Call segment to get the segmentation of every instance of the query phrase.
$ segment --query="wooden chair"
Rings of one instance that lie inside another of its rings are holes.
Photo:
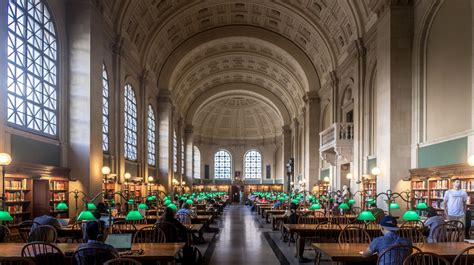
[[[100,248],[96,247],[83,247],[75,251],[73,256],[74,264],[77,265],[101,265],[108,261],[119,257],[109,249]]]
[[[315,217],[319,218],[324,217],[325,217],[325,215],[323,211],[314,211],[314,213],[313,213]]]
[[[403,265],[450,265],[449,261],[443,257],[434,253],[428,252],[420,252],[416,253],[413,253],[406,258],[403,263]]]
[[[418,220],[413,220],[415,221],[404,221],[400,227],[403,229],[404,228],[416,228],[422,231],[424,228],[424,224],[423,222]]]
[[[161,228],[151,225],[152,226],[145,227],[138,230],[135,234],[133,240],[134,243],[164,243],[166,242],[166,238],[165,234]]]
[[[464,249],[458,254],[457,255],[453,261],[452,265],[467,265],[474,264],[474,246],[471,246]]]
[[[142,263],[133,259],[127,258],[116,258],[118,259],[113,259],[108,261],[103,264],[105,265],[141,265]]]
[[[35,261],[34,263],[30,258],[26,258],[22,257],[23,258],[19,258],[9,257],[11,258],[5,257],[0,257],[0,264],[5,265],[35,265]]]
[[[464,230],[459,228],[459,227],[449,224],[442,224],[440,225],[439,225],[434,229],[432,234],[433,242],[462,242],[464,239]]]
[[[65,243],[71,242],[72,243],[82,243],[83,241],[83,232],[81,228],[81,223],[75,223],[71,228],[71,232],[70,236],[65,237],[64,240]]]
[[[409,239],[412,243],[426,243],[426,239],[421,230],[417,228],[405,227],[401,227],[401,228],[398,232],[399,236],[403,238]]]
[[[29,235],[28,242],[41,242],[52,243],[56,243],[57,238],[57,234],[56,230],[53,226],[47,225],[40,225],[33,229]]]
[[[33,242],[25,245],[22,249],[21,253],[22,257],[30,258],[37,264],[48,264],[61,265],[65,264],[64,259],[64,255],[62,251],[54,245],[49,243],[43,242]]]
[[[370,243],[371,241],[370,237],[366,230],[357,225],[348,225],[341,231],[338,237],[338,240],[339,244],[346,243]]]
[[[31,228],[35,222],[31,220],[27,220],[22,222],[21,222],[18,227],[18,229],[20,236],[25,243],[27,243],[29,238],[29,234],[31,230]],[[36,223],[36,225],[38,225],[39,226],[41,224]]]
[[[116,220],[118,221],[114,221],[112,227],[112,233],[119,233],[117,234],[126,233],[133,233],[137,230],[134,224],[127,222],[124,220]]]
[[[317,224],[318,222],[318,218],[306,216],[302,217],[301,216],[298,220],[298,223],[301,224]]]
[[[460,222],[462,221],[456,220],[450,220],[445,222],[447,223],[445,224],[449,224],[457,227],[463,231],[465,230],[465,226],[464,223]]]
[[[166,243],[172,243],[181,242],[184,240],[180,238],[178,234],[178,229],[172,223],[164,221],[160,221],[155,224],[155,227],[161,229],[164,234],[166,239]]]
[[[9,242],[9,238],[11,233],[10,234],[10,230],[7,226],[3,225],[0,225],[0,243],[5,243]]]
[[[398,265],[402,265],[404,261],[407,257],[413,253],[417,253],[422,251],[420,249],[414,246],[408,246],[396,245],[387,249],[383,252],[378,255],[378,259],[376,264],[385,264]]]

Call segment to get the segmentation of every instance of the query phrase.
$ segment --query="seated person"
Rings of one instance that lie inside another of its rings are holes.
[[[119,254],[113,246],[106,244],[102,242],[103,228],[99,221],[89,221],[83,225],[83,238],[86,243],[80,244],[76,250],[77,251],[88,249],[100,249],[101,257],[101,263],[111,259],[118,258]],[[86,259],[91,257],[84,257],[79,254],[78,258],[82,258]],[[92,257],[97,258],[98,257]]]
[[[285,212],[284,216],[286,219],[288,224],[297,224],[298,222],[298,216],[296,212],[298,208],[298,206],[296,203],[292,202],[291,201],[289,209]]]
[[[44,215],[34,218],[34,223],[31,228],[30,233],[39,225],[49,225],[55,228],[56,230],[61,229],[61,225],[59,221],[55,218],[51,216],[47,215]]]
[[[395,218],[389,215],[382,218],[380,222],[381,231],[383,235],[372,240],[367,250],[366,250],[361,254],[365,257],[368,257],[375,253],[379,254],[379,255],[389,248],[396,245],[411,246],[412,244],[408,239],[402,238],[396,233],[399,229]],[[379,265],[391,264],[396,265],[402,265],[400,264],[396,264],[395,260],[387,260],[383,259],[379,261]],[[412,253],[406,253],[406,257],[407,256]],[[393,256],[395,259],[395,255],[390,255]]]
[[[445,222],[443,217],[438,215],[436,210],[432,207],[428,207],[426,210],[428,214],[427,215],[428,218],[424,223],[425,226],[430,228],[428,239],[427,238],[428,243],[433,243],[433,237],[432,239],[434,229]]]
[[[282,204],[283,203],[279,200],[278,199],[272,207],[272,209],[278,209]]]
[[[160,221],[164,221],[168,222],[172,224],[176,227],[178,236],[182,242],[187,242],[187,229],[179,220],[175,218],[175,211],[172,207],[167,207],[164,213],[160,219]]]
[[[369,209],[376,218],[379,216],[385,216],[385,212],[382,209],[378,208],[376,203],[372,203],[371,205],[370,203],[370,209]]]

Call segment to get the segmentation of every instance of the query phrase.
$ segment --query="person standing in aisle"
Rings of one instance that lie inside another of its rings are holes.
[[[467,192],[461,189],[461,181],[458,179],[453,179],[453,189],[447,190],[444,195],[444,207],[446,215],[449,220],[459,220],[465,225],[466,204],[468,197]]]

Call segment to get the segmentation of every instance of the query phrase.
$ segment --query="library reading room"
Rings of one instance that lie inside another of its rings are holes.
[[[351,264],[378,265],[474,265],[474,0],[0,0],[0,265],[248,265]]]

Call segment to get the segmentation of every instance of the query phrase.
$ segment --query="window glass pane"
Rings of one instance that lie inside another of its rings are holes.
[[[130,84],[126,84],[124,91],[124,157],[129,160],[136,161],[137,159],[137,106],[135,94],[133,89]]]
[[[157,165],[156,164],[156,130],[155,115],[153,109],[151,105],[148,106],[147,125],[147,151],[148,165],[153,166]]]
[[[201,177],[201,156],[199,148],[196,146],[194,146],[194,153],[193,162],[194,166],[193,171],[193,178],[200,179]]]
[[[173,171],[176,172],[177,172],[178,167],[177,166],[177,138],[176,131],[174,131],[173,134]]]
[[[102,88],[102,141],[102,148],[104,152],[108,152],[109,150],[109,84],[107,72],[104,64],[103,63]]]
[[[57,118],[58,102],[57,94],[58,90],[57,81],[57,40],[51,17],[48,9],[41,0],[32,1],[18,0],[9,0],[8,7],[8,28],[6,48],[7,52],[7,121],[11,124],[24,129],[50,136],[57,136]]]
[[[259,152],[255,150],[252,150],[247,152],[244,158],[244,162],[245,168],[244,167],[245,174],[245,178],[250,178],[254,179],[257,178],[261,178],[262,171],[261,173],[262,165],[262,160],[260,152]]]
[[[215,154],[214,158],[215,168],[214,177],[217,179],[230,179],[231,177],[231,156],[229,152],[225,150],[221,150],[216,153]]]

